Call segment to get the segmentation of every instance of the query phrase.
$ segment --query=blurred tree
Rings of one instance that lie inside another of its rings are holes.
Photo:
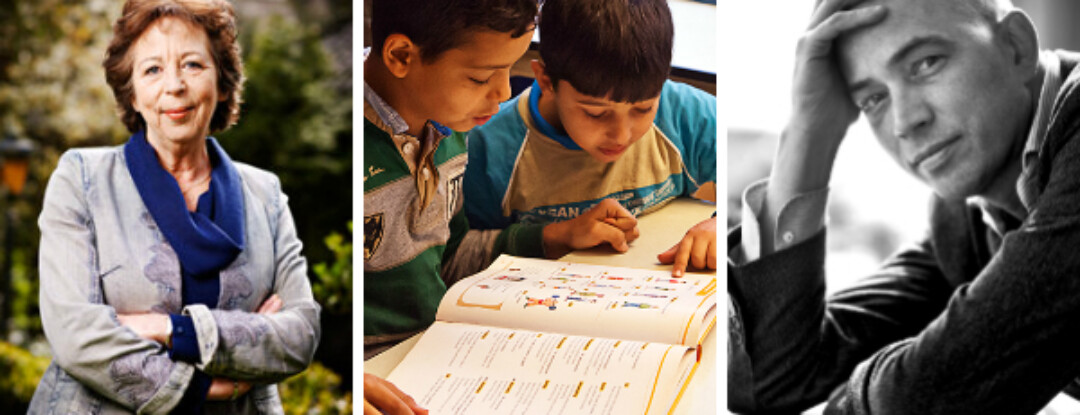
[[[318,363],[313,363],[307,370],[279,384],[279,392],[282,398],[283,409],[286,414],[293,415],[316,414],[334,415],[339,414],[352,414],[352,392],[339,392],[340,380],[339,376]]]
[[[276,173],[281,180],[284,192],[290,196],[289,204],[312,271],[313,290],[324,309],[321,318],[323,333],[347,333],[352,331],[351,277],[351,243],[342,234],[351,235],[351,226],[342,226],[350,221],[352,213],[352,125],[351,69],[351,42],[338,40],[351,35],[348,21],[331,30],[333,19],[351,18],[351,5],[347,11],[336,10],[332,15],[298,11],[298,16],[313,15],[299,21],[276,15],[249,22],[241,31],[246,80],[240,123],[220,136],[222,144],[233,157]],[[340,388],[352,390],[351,336],[323,335],[315,358],[341,375]],[[295,3],[298,10],[303,8],[303,3]]]
[[[317,277],[312,282],[313,295],[323,308],[323,312],[345,315],[351,315],[352,307],[352,243],[350,238],[336,232],[332,233],[324,239],[324,243],[334,254],[334,261],[330,263],[321,262],[313,265],[313,271]],[[352,222],[348,222],[347,226],[350,236],[352,231]]]
[[[27,136],[41,144],[47,157],[72,146],[99,145],[117,143],[127,136],[117,117],[111,91],[104,81],[104,71],[101,65],[105,48],[111,38],[111,16],[119,15],[121,3],[101,0],[81,1],[43,0],[32,2],[24,1],[5,6],[6,13],[0,14],[0,21],[5,41],[0,43],[0,112],[4,128]]]
[[[351,218],[352,185],[351,178],[352,131],[351,124],[351,92],[333,88],[333,67],[316,31],[278,16],[272,16],[256,23],[252,30],[242,34],[246,81],[240,123],[220,135],[221,142],[232,157],[274,172],[280,177],[284,191],[290,196],[289,202],[300,237],[305,243],[305,253],[311,263],[333,261],[333,254],[319,241],[332,230],[338,229]]]
[[[340,0],[288,0],[302,22],[319,22],[320,37],[325,38],[334,35],[352,24],[352,10],[353,2]]]
[[[38,293],[39,287],[38,278],[29,272],[37,270],[36,264],[31,264],[26,257],[35,257],[29,249],[22,248],[13,250],[12,255],[15,265],[12,271],[13,297],[11,323],[10,321],[12,337],[8,340],[20,345],[34,340],[35,335],[42,332],[38,306]]]
[[[101,63],[104,49],[111,37],[111,16],[119,15],[121,3],[103,0],[80,1],[60,0],[23,1],[1,0],[0,5],[0,133],[16,133],[37,142],[39,150],[30,160],[30,174],[23,195],[14,203],[18,220],[11,224],[4,222],[0,226],[13,226],[15,292],[32,296],[14,298],[12,311],[16,317],[14,327],[18,332],[21,345],[40,338],[40,323],[35,321],[37,308],[37,247],[39,236],[35,220],[40,210],[43,190],[60,154],[69,147],[114,144],[122,141],[126,133],[116,117],[111,91],[105,82]],[[8,266],[8,258],[2,258],[1,266]]]
[[[6,342],[0,341],[0,373],[4,374],[0,378],[0,408],[4,408],[7,413],[19,413],[26,412],[29,403],[38,383],[49,365],[49,359],[44,357],[37,357],[19,347]]]
[[[322,262],[314,264],[312,268],[316,276],[312,283],[313,296],[323,307],[320,317],[323,335],[314,357],[342,375],[341,387],[346,390],[351,390],[352,382],[352,337],[335,334],[351,332],[352,326],[352,243],[350,238],[336,232],[332,233],[324,239],[325,246],[334,253],[334,261],[330,263]],[[347,226],[350,236],[352,231],[352,221]]]

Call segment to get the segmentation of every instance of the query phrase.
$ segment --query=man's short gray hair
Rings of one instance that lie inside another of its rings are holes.
[[[1016,9],[1011,0],[929,0],[945,2],[954,10],[960,12],[971,13],[982,18],[991,23],[1000,21],[1008,12]],[[819,6],[825,0],[815,0],[815,6]],[[908,1],[906,0],[895,0],[898,1]],[[860,7],[857,4],[855,8]]]
[[[967,7],[990,22],[999,22],[1007,13],[1015,8],[1010,0],[953,0]]]

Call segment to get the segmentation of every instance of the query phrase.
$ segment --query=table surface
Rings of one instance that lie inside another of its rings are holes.
[[[643,269],[670,269],[670,265],[660,265],[655,256],[678,242],[689,228],[701,221],[709,218],[715,211],[715,205],[687,198],[679,198],[658,210],[640,217],[638,224],[642,236],[631,244],[627,253],[617,254],[608,246],[573,252],[559,260],[582,263],[628,267]],[[718,350],[716,346],[718,328],[713,328],[702,344],[702,358],[689,386],[672,414],[717,414],[717,383],[716,379]],[[385,378],[404,358],[420,338],[419,334],[364,362],[363,371]]]

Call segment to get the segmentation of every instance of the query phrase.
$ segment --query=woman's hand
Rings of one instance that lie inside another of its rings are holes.
[[[120,323],[135,332],[139,337],[165,345],[170,343],[168,342],[170,334],[169,329],[170,323],[168,314],[154,313],[139,313],[135,314],[118,314],[117,316]],[[273,294],[261,304],[257,311],[260,314],[274,314],[282,308],[283,302],[277,294]]]
[[[140,337],[163,344],[167,344],[168,337],[172,334],[168,332],[169,322],[169,315],[157,313],[145,313],[143,314],[117,314],[121,324],[132,330]],[[245,394],[250,390],[252,385],[248,382],[222,378],[214,378],[207,393],[206,399],[216,401],[230,400],[237,396]],[[278,311],[281,306],[281,300],[275,294],[260,306],[259,314],[268,314]]]
[[[141,314],[117,314],[119,322],[133,331],[140,337],[163,345],[168,344],[170,334],[169,329],[170,323],[168,315],[159,313],[143,313]]]
[[[682,277],[688,263],[699,269],[716,269],[716,216],[696,224],[688,231],[682,240],[657,257],[661,264],[675,263],[671,272],[674,277]]]
[[[277,294],[273,294],[263,302],[257,310],[257,313],[267,315],[275,313],[281,309],[283,305],[283,302]]]
[[[121,324],[135,332],[139,337],[159,343],[163,345],[168,344],[170,323],[168,315],[159,313],[143,313],[139,314],[118,314],[117,316]],[[229,400],[247,393],[253,385],[249,382],[223,378],[214,378],[207,394],[207,400]],[[278,312],[283,307],[283,302],[277,294],[273,294],[256,309],[258,314],[268,315]]]
[[[403,392],[390,382],[373,375],[364,373],[364,415],[371,415],[426,415],[428,411],[420,407],[411,396]]]
[[[213,378],[211,385],[206,395],[206,399],[212,401],[221,401],[232,400],[247,393],[252,387],[251,383],[244,381],[236,381],[226,378]]]

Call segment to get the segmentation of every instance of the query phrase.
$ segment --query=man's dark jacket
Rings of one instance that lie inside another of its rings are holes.
[[[979,209],[962,201],[932,199],[929,235],[915,246],[902,250],[885,262],[880,271],[849,288],[824,299],[825,231],[795,246],[739,266],[729,261],[729,406],[733,411],[759,413],[800,411],[828,399],[827,414],[1034,414],[1061,391],[1080,391],[1074,379],[1080,376],[1080,136],[1080,55],[1059,51],[1063,84],[1053,106],[1050,123],[1025,188],[1028,216],[1002,239],[983,222]],[[736,249],[741,242],[738,228],[729,233],[729,247]]]

